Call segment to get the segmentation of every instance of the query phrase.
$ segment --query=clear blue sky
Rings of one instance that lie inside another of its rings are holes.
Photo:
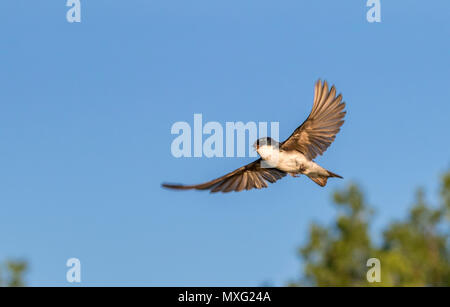
[[[336,213],[330,202],[331,192],[355,180],[361,183],[377,213],[373,233],[394,219],[402,218],[413,200],[414,189],[422,184],[434,199],[438,176],[450,166],[449,126],[450,102],[450,2],[446,0],[420,1],[382,1],[382,23],[370,25],[366,20],[366,1],[171,0],[133,1],[82,0],[82,23],[70,25],[65,18],[65,0],[51,1],[3,0],[0,6],[0,261],[10,257],[26,258],[32,264],[27,281],[32,285],[65,285],[66,260],[74,256],[81,260],[84,285],[260,285],[265,282],[280,285],[299,276],[301,266],[296,254],[297,247],[306,241],[308,226],[313,221],[330,223]],[[251,161],[251,158],[173,158],[170,151],[172,124],[177,121],[193,122],[193,113],[202,113],[205,121],[280,121],[280,138],[286,138],[307,116],[312,104],[313,86],[318,77],[334,83],[347,102],[348,116],[341,132],[324,156],[316,160],[323,166],[345,177],[343,181],[331,180],[325,189],[304,178],[287,178],[265,190],[220,195],[198,192],[174,192],[161,189],[159,184],[164,181],[195,183],[211,179]]]

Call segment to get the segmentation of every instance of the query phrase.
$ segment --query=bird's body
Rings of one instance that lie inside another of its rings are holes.
[[[288,139],[281,143],[267,137],[257,140],[255,147],[261,158],[230,173],[211,181],[202,184],[194,185],[162,184],[167,188],[182,190],[194,189],[201,190],[209,190],[213,192],[224,192],[249,190],[254,188],[258,189],[268,187],[267,182],[273,183],[289,174],[295,177],[303,174],[322,187],[326,185],[329,177],[343,178],[319,165],[312,160],[318,155],[322,155],[334,140],[344,121],[343,119],[346,113],[344,110],[345,106],[341,95],[336,96],[336,91],[333,85],[329,91],[327,82],[322,83],[320,80],[316,83],[313,108],[309,116],[292,134]]]
[[[336,176],[330,176],[331,173],[312,160],[307,159],[307,157],[300,152],[294,150],[288,151],[278,148],[278,146],[262,145],[264,146],[258,146],[257,151],[267,167],[276,168],[289,174],[295,177],[297,177],[302,174],[307,176],[320,185],[317,180],[321,182],[323,178],[332,177],[341,177],[334,174]]]
[[[310,163],[302,153],[294,151],[287,151],[281,150],[275,146],[265,145],[257,147],[257,151],[258,153],[265,162],[267,166],[277,168],[287,173],[293,174],[302,173],[302,169],[303,170],[310,167]]]

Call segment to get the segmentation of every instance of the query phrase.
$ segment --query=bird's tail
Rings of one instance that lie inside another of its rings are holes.
[[[327,174],[328,175],[315,175],[307,176],[314,182],[322,187],[324,187],[327,183],[328,178],[334,177],[343,179],[343,177],[334,173],[330,171],[326,170]]]

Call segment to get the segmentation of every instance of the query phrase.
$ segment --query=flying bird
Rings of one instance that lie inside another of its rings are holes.
[[[317,184],[324,188],[329,177],[343,178],[341,176],[327,170],[312,160],[324,153],[334,140],[344,122],[345,110],[345,105],[340,94],[336,96],[336,90],[334,86],[329,89],[327,82],[318,80],[315,85],[314,101],[311,113],[308,117],[292,134],[288,139],[280,143],[269,137],[261,138],[253,145],[261,158],[234,171],[214,180],[201,184],[195,185],[161,184],[165,188],[181,190],[209,190],[213,193],[218,192],[227,192],[266,188],[268,183],[273,183],[289,174],[295,178],[303,174],[307,176]]]

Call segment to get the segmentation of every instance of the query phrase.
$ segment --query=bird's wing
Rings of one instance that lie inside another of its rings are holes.
[[[347,112],[344,111],[345,105],[340,94],[336,98],[336,91],[333,85],[329,91],[327,81],[322,82],[318,80],[315,86],[314,102],[311,113],[303,124],[295,130],[291,136],[279,146],[283,150],[296,150],[304,154],[310,160],[314,159],[318,154],[322,155],[334,140],[336,135],[344,122],[343,118]]]
[[[241,191],[245,189],[250,190],[254,188],[259,189],[268,187],[267,182],[273,183],[282,178],[286,175],[286,173],[275,168],[265,168],[261,167],[261,159],[259,159],[234,171],[214,180],[202,184],[194,185],[163,184],[162,186],[166,188],[184,190],[192,189],[203,190],[211,190],[211,193],[220,192]]]

